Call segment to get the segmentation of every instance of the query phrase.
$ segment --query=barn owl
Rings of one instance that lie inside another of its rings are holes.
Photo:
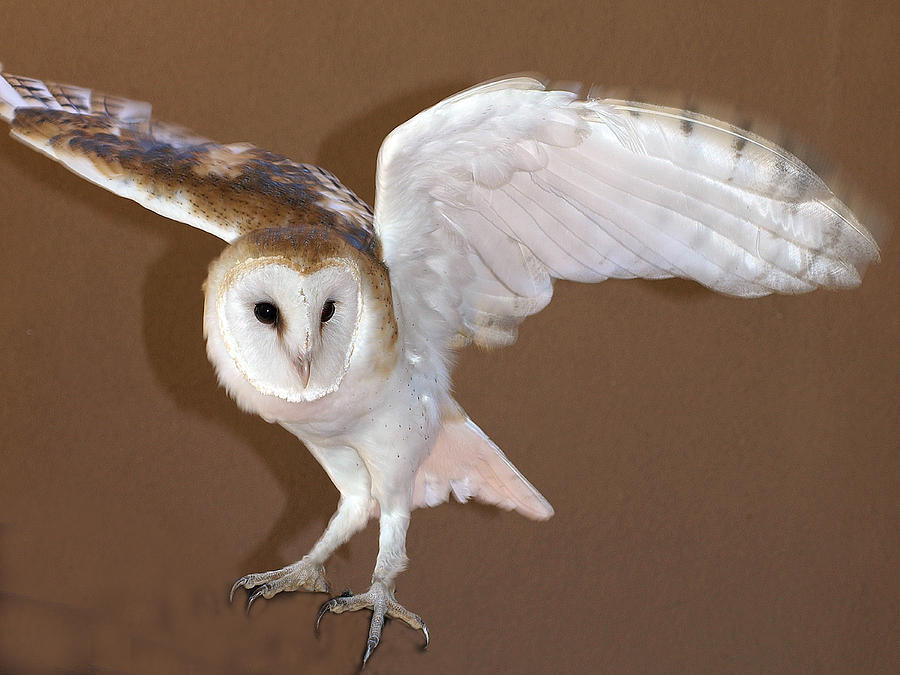
[[[454,351],[470,343],[493,348],[514,342],[518,324],[550,303],[555,279],[596,282],[611,278],[688,278],[721,293],[744,297],[856,287],[867,264],[879,257],[875,239],[804,163],[775,144],[739,128],[693,112],[551,89],[534,77],[514,76],[485,83],[450,97],[398,127],[384,141],[379,151],[374,212],[324,168],[296,162],[246,143],[219,145],[183,128],[152,119],[150,105],[71,86],[4,74],[0,80],[0,114],[11,126],[12,135],[93,182],[161,214],[217,236],[229,244],[208,270],[203,320],[207,351],[222,386],[241,408],[285,428],[307,446],[340,492],[337,510],[307,556],[284,568],[240,577],[230,590],[247,589],[249,603],[286,591],[328,592],[324,565],[334,550],[376,517],[380,525],[379,549],[368,591],[329,598],[316,617],[366,608],[373,611],[362,664],[378,645],[385,617],[398,618],[430,639],[424,620],[397,602],[394,582],[407,564],[405,540],[412,509],[471,497],[539,520],[551,517],[553,509],[452,397],[451,372]]]

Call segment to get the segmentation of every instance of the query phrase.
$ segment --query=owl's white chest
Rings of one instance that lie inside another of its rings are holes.
[[[321,416],[307,421],[281,422],[282,426],[302,440],[342,492],[345,485],[352,484],[355,490],[364,482],[370,495],[380,503],[395,499],[404,501],[408,498],[417,470],[433,445],[441,423],[441,409],[438,395],[433,389],[434,381],[421,377],[413,367],[399,363],[388,379],[370,383],[365,389],[370,396],[344,399],[348,408],[340,408],[341,396],[334,397],[335,405],[317,409]]]
[[[402,357],[386,377],[372,369],[351,380],[353,384],[317,401],[301,404],[303,408],[293,418],[278,420],[302,440],[321,446],[344,445],[353,447],[363,454],[369,449],[382,449],[395,446],[414,446],[425,448],[432,439],[436,427],[440,422],[440,401],[432,380],[424,377]]]

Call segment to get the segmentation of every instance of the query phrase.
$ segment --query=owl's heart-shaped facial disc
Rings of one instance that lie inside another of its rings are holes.
[[[219,329],[227,350],[244,377],[261,393],[293,402],[314,400],[336,390],[348,369],[357,332],[362,305],[357,269],[342,260],[325,261],[311,270],[280,255],[240,261],[226,274],[216,300]]]

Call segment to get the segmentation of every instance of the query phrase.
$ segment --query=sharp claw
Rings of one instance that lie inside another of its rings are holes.
[[[331,610],[335,603],[334,599],[328,599],[320,608],[317,615],[315,625],[315,632],[318,636],[319,632],[319,625],[321,620],[323,616]]]
[[[233,597],[235,593],[238,588],[243,586],[247,579],[246,576],[237,580],[232,587],[230,592],[229,599],[229,603],[233,602]]]
[[[348,590],[338,596],[331,598],[320,606],[315,623],[315,631],[318,636],[322,617],[327,613],[342,613],[348,611],[355,611],[365,608],[370,609],[373,613],[368,638],[360,669],[364,669],[368,661],[379,644],[383,625],[392,618],[399,618],[414,629],[421,629],[425,639],[423,650],[430,645],[430,634],[428,628],[418,615],[413,614],[401,606],[381,587],[376,587],[373,583],[373,588],[367,593],[355,596]]]
[[[249,598],[246,611],[249,614],[251,607],[256,599],[265,593],[269,588],[268,584],[263,584],[255,589]]]
[[[379,639],[376,637],[370,637],[367,642],[367,647],[364,655],[362,663],[362,668],[364,668],[370,656],[379,643]]]

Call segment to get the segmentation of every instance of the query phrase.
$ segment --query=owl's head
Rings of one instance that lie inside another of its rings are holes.
[[[289,403],[312,401],[337,391],[351,367],[360,334],[393,323],[389,287],[385,269],[325,228],[271,228],[256,230],[235,241],[211,266],[206,285],[206,304],[204,322],[208,353],[224,386],[243,408],[262,413],[272,408],[270,397]]]

